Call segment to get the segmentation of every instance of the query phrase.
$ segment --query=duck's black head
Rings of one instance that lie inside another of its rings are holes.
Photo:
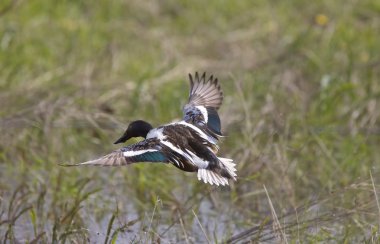
[[[114,144],[123,143],[130,139],[130,138],[137,137],[142,137],[146,138],[147,135],[150,130],[154,128],[148,123],[142,120],[137,120],[130,123],[127,129],[124,133]]]

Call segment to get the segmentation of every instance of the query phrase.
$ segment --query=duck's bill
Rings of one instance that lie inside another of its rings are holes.
[[[128,136],[123,135],[123,136],[119,138],[119,139],[114,142],[114,144],[124,143],[125,142],[131,138],[132,137]]]
[[[113,143],[116,144],[123,143],[124,141],[123,142],[123,137],[120,138]]]

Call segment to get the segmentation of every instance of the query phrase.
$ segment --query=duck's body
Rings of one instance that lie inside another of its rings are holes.
[[[140,136],[146,138],[143,141],[124,147],[98,159],[78,164],[85,165],[119,166],[140,162],[158,162],[171,163],[179,169],[189,172],[198,172],[198,179],[210,184],[223,185],[228,185],[228,179],[235,179],[236,173],[235,165],[231,159],[219,158],[216,155],[218,148],[217,144],[218,139],[221,135],[220,128],[220,121],[217,111],[222,102],[223,96],[219,85],[217,79],[214,80],[212,76],[206,81],[204,73],[200,78],[196,72],[195,81],[190,74],[191,87],[189,101],[184,108],[184,116],[182,121],[168,124],[153,129],[149,123],[140,120],[132,122],[122,137],[114,143],[120,143],[124,142],[131,138]]]

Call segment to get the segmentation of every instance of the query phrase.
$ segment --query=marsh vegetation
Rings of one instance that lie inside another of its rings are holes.
[[[379,243],[380,211],[378,198],[380,179],[380,5],[378,1],[207,1],[124,1],[81,1],[5,0],[0,3],[0,242],[5,243],[124,243],[128,242],[193,243],[296,242]],[[101,168],[95,167],[63,168],[57,164],[82,162],[110,152],[119,147],[112,144],[122,133],[130,121],[143,118],[156,126],[181,118],[181,107],[186,102],[188,90],[187,74],[195,71],[212,73],[219,78],[226,98],[220,112],[224,133],[229,136],[221,141],[220,155],[234,159],[237,164],[239,179],[228,187],[214,187],[198,181],[195,174],[186,173],[164,164],[138,164],[122,168]]]

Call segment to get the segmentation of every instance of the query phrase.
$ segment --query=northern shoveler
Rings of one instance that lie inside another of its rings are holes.
[[[223,101],[223,94],[217,79],[211,75],[207,80],[205,72],[201,77],[196,72],[194,78],[189,73],[190,85],[190,91],[189,100],[183,109],[184,116],[182,121],[168,124],[155,128],[150,124],[142,120],[133,121],[121,137],[114,144],[123,143],[134,137],[142,137],[146,139],[139,142],[122,148],[100,158],[75,165],[86,165],[119,166],[140,162],[159,162],[170,163],[182,170],[189,172],[197,172],[198,179],[210,184],[223,185],[228,185],[228,179],[236,180],[235,165],[232,159],[217,157],[218,148],[217,144],[218,138],[222,136],[220,119],[217,112]]]

